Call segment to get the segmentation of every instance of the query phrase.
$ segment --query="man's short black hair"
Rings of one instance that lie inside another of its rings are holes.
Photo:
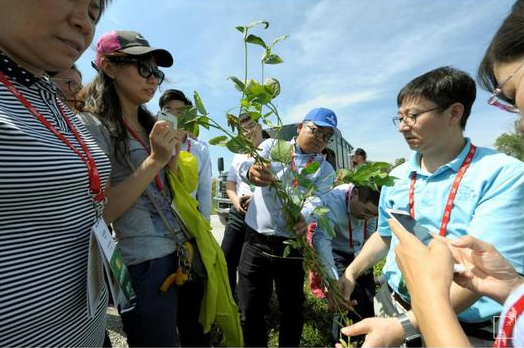
[[[354,155],[359,155],[364,157],[365,160],[367,158],[367,154],[364,149],[360,148],[358,148],[354,151]]]
[[[422,98],[433,102],[443,110],[455,103],[461,103],[464,107],[463,116],[461,120],[461,127],[465,130],[466,123],[471,111],[472,105],[476,97],[476,88],[475,81],[465,72],[448,66],[435,69],[417,77],[407,84],[399,93],[397,97],[397,105],[400,107],[405,99],[416,98]]]
[[[159,100],[159,103],[160,109],[163,109],[164,105],[168,102],[172,100],[177,100],[182,102],[187,106],[193,106],[192,102],[188,99],[182,91],[175,89],[169,89],[165,91],[164,91]]]
[[[380,189],[379,187],[379,191],[374,190],[371,188],[367,186],[355,186],[355,187],[358,191],[358,196],[360,201],[364,203],[370,202],[374,205],[378,207],[380,198]]]

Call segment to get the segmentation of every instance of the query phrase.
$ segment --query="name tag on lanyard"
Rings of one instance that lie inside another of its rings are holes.
[[[99,267],[98,257],[101,256],[108,280],[110,290],[114,300],[120,307],[122,312],[133,309],[136,303],[136,297],[131,284],[131,278],[128,270],[124,263],[123,258],[107,226],[101,217],[95,223],[91,230],[88,263],[88,309],[90,316],[94,314],[98,304],[99,304],[101,291],[103,284],[97,284],[98,281],[104,281],[102,277],[97,276],[95,272],[100,272]]]

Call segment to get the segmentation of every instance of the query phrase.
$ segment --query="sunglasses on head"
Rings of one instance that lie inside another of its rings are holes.
[[[150,76],[154,76],[157,80],[159,86],[163,81],[166,75],[156,67],[153,66],[149,63],[143,60],[133,58],[123,57],[111,57],[111,61],[117,64],[136,64],[138,71],[140,76],[146,79],[150,77]]]

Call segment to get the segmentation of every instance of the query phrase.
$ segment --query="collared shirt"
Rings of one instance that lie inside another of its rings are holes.
[[[227,181],[234,182],[236,185],[236,193],[238,197],[246,195],[252,195],[252,190],[251,188],[252,186],[254,191],[254,186],[247,183],[240,177],[239,168],[240,164],[247,160],[249,157],[245,154],[235,154],[232,161],[227,177]]]
[[[369,219],[366,224],[363,219],[358,219],[351,214],[350,208],[346,204],[346,193],[350,198],[354,185],[352,184],[343,184],[333,188],[332,190],[322,196],[322,199],[330,210],[325,216],[333,227],[336,235],[333,237],[327,232],[317,226],[317,228],[313,235],[313,242],[322,263],[329,274],[338,279],[338,276],[332,250],[339,251],[348,254],[355,254],[355,257],[360,251],[365,241],[364,237],[368,238],[375,232],[377,224],[377,218]],[[349,235],[349,224],[351,220],[352,240],[353,247],[350,246]],[[309,218],[308,222],[314,221],[314,218]],[[366,226],[366,233],[364,233],[364,226]]]
[[[523,274],[524,244],[524,163],[508,156],[487,148],[477,147],[474,157],[459,186],[451,213],[446,237],[452,239],[469,234],[494,245],[519,273]],[[399,288],[401,281],[401,273],[396,264],[394,248],[399,241],[392,235],[387,222],[388,216],[386,209],[395,209],[409,211],[409,191],[412,171],[417,171],[414,198],[415,217],[419,224],[435,232],[439,231],[447,199],[456,175],[469,151],[471,143],[467,138],[466,146],[455,159],[437,169],[433,174],[420,169],[420,153],[413,153],[411,160],[394,169],[390,174],[398,179],[393,187],[383,187],[379,208],[378,232],[383,236],[392,238],[386,262],[383,271],[390,286],[408,300]],[[500,313],[501,306],[494,301],[484,297],[459,315],[460,320],[467,322],[480,322],[490,319],[492,315]]]
[[[282,212],[282,206],[279,199],[276,195],[274,190],[269,186],[264,187],[256,187],[246,215],[246,223],[253,229],[262,234],[292,238],[294,234],[286,229],[286,222]],[[314,161],[320,163],[319,169],[315,173],[307,175],[307,179],[311,181],[316,187],[314,195],[310,201],[311,206],[322,205],[321,195],[329,190],[334,180],[335,173],[331,165],[327,162],[322,154],[305,154],[301,152],[298,146],[294,146],[295,155],[294,160],[296,170],[300,173],[308,162]],[[271,169],[275,176],[283,182],[289,194],[292,196],[295,189],[292,184],[293,175],[291,165],[273,161],[271,163]],[[265,158],[270,158],[270,153],[276,139],[268,139],[260,144],[260,155]],[[254,162],[253,157],[243,162],[240,166],[240,175],[247,182],[246,176],[249,169]],[[305,188],[298,187],[299,193],[304,194]],[[308,215],[304,209],[303,216]]]
[[[198,201],[198,210],[209,222],[211,213],[211,202],[212,180],[211,164],[209,151],[205,144],[200,141],[187,137],[185,141],[182,144],[181,150],[186,151],[190,148],[190,153],[196,157],[198,165],[198,188],[190,194]]]

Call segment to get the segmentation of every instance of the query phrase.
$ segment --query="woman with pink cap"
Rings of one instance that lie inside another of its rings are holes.
[[[104,33],[97,42],[95,68],[99,71],[94,80],[81,91],[81,97],[85,102],[84,114],[80,116],[111,160],[112,168],[107,194],[108,202],[104,214],[105,221],[112,224],[118,246],[131,275],[131,282],[137,297],[137,306],[131,311],[121,311],[122,322],[130,346],[174,346],[179,340],[182,345],[187,345],[184,331],[179,328],[177,336],[177,311],[180,291],[176,286],[160,289],[165,279],[178,268],[196,278],[199,272],[206,273],[191,263],[189,252],[185,246],[188,239],[182,230],[183,226],[171,210],[172,197],[166,177],[166,167],[176,173],[183,131],[173,129],[166,120],[158,121],[143,105],[152,99],[159,85],[163,82],[164,74],[158,67],[169,67],[174,63],[171,54],[163,49],[151,47],[146,39],[135,31],[119,31]],[[200,259],[195,247],[194,260]],[[198,317],[199,307],[192,309]],[[201,340],[197,345],[205,344]]]

